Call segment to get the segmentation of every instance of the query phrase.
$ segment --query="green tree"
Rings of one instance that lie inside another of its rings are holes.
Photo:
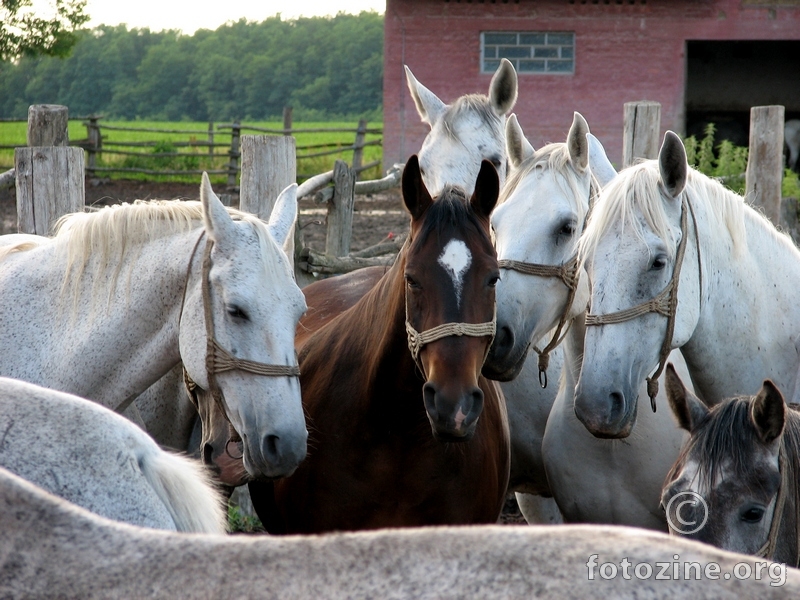
[[[37,16],[31,9],[32,0],[0,0],[0,61],[9,61],[24,56],[46,55],[51,56],[66,56],[78,40],[75,31],[90,19],[84,12],[87,0],[53,0],[54,12],[46,17]]]

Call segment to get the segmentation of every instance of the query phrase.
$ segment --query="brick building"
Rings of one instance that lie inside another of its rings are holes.
[[[800,118],[800,0],[387,0],[385,22],[384,91],[384,160],[387,165],[404,160],[419,148],[428,128],[419,119],[406,86],[403,64],[409,65],[417,79],[448,103],[464,93],[486,92],[500,56],[512,60],[519,75],[519,98],[514,110],[535,148],[549,141],[564,141],[575,109],[583,113],[593,131],[605,145],[612,161],[619,166],[622,152],[623,103],[648,99],[661,103],[662,129],[694,132],[703,121],[712,120],[730,132],[728,137],[746,140],[750,106],[782,103],[786,108],[786,118]]]

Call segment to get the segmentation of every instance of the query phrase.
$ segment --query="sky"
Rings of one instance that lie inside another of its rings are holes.
[[[291,19],[303,16],[325,16],[344,12],[356,14],[363,10],[373,10],[383,14],[386,0],[167,0],[88,0],[85,13],[91,17],[88,27],[94,27],[101,24],[112,25],[126,23],[129,28],[146,27],[153,31],[168,29],[179,29],[189,35],[201,28],[214,29],[227,22],[245,18],[252,21],[261,21],[280,12],[283,19]]]

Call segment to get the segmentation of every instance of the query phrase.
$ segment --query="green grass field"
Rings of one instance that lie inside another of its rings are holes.
[[[230,129],[218,129],[223,123],[214,123],[214,143],[224,145],[214,148],[214,153],[221,156],[209,157],[208,146],[175,147],[174,143],[189,142],[203,142],[208,140],[208,122],[173,122],[139,121],[131,122],[99,121],[105,149],[141,153],[145,156],[118,155],[105,152],[97,163],[97,167],[138,168],[153,170],[209,170],[226,168],[228,162],[227,153],[231,140]],[[322,123],[294,123],[294,129],[347,128],[353,132],[299,132],[294,135],[298,149],[298,179],[331,170],[337,157],[351,164],[353,154],[351,149],[335,155],[307,158],[302,156],[334,148],[317,148],[303,149],[304,146],[337,143],[342,146],[353,145],[357,122],[326,122]],[[25,146],[27,126],[26,122],[0,122],[0,146]],[[126,172],[97,172],[101,176],[135,179],[197,181],[197,175],[149,175]],[[87,129],[81,121],[69,121],[69,140],[75,141],[87,138]],[[246,130],[248,126],[272,129],[282,129],[282,122],[248,122],[242,124],[242,135],[262,133]],[[381,159],[382,151],[380,144],[364,147],[363,165]],[[14,160],[14,149],[0,148],[0,171],[12,168]],[[103,129],[103,126],[167,130],[180,130],[188,133],[173,133]],[[114,142],[156,142],[154,146],[138,147],[114,147]],[[377,166],[362,173],[361,180],[381,177],[381,168]],[[381,140],[382,134],[366,134],[365,142]],[[217,181],[225,181],[226,175],[217,175],[211,178]],[[372,123],[367,128],[380,129],[383,123]],[[191,156],[171,156],[176,152]]]

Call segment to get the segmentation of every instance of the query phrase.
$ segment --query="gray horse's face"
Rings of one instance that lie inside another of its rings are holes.
[[[662,494],[662,506],[665,510],[671,534],[691,538],[726,550],[757,555],[768,539],[774,518],[781,519],[784,511],[776,508],[782,483],[782,469],[789,469],[788,460],[779,459],[788,412],[780,391],[767,379],[756,396],[730,399],[710,409],[685,388],[670,364],[665,379],[669,403],[681,427],[690,432],[690,438],[667,477]],[[778,520],[776,526],[780,537],[794,538],[794,528],[791,523]],[[769,558],[787,560],[785,547],[781,544],[769,550]],[[795,483],[786,479],[784,493],[794,491]],[[788,497],[786,507],[791,506],[792,500]]]
[[[462,96],[450,105],[446,104],[415,78],[410,69],[406,67],[407,84],[413,100],[422,121],[430,125],[431,129],[418,153],[420,169],[426,188],[435,198],[448,185],[459,186],[471,196],[483,159],[491,162],[497,171],[501,186],[505,180],[507,158],[505,144],[505,118],[516,102],[518,85],[516,73],[510,62],[504,59],[491,81],[488,96],[474,94]]]

